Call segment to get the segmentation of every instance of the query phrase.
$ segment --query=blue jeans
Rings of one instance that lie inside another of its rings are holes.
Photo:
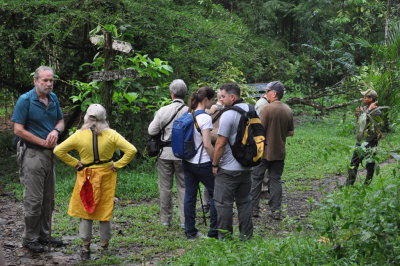
[[[210,229],[207,235],[209,237],[217,237],[218,234],[217,229],[217,214],[215,209],[213,197],[214,189],[214,176],[212,172],[211,162],[204,163],[198,164],[193,164],[183,160],[183,165],[185,185],[184,210],[185,220],[185,233],[188,238],[195,237],[198,231],[195,226],[196,210],[196,205],[197,195],[199,187],[199,182],[201,182],[206,188],[209,194],[210,200]]]

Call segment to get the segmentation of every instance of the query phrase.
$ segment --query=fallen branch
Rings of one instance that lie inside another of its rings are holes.
[[[298,105],[298,104],[310,106],[322,112],[328,111],[336,109],[342,108],[355,103],[360,102],[360,100],[359,99],[353,100],[349,102],[338,104],[330,106],[324,106],[309,99],[305,98],[302,98],[294,97],[289,99],[285,102],[289,105]]]

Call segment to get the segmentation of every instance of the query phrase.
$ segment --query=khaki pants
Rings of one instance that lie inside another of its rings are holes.
[[[22,158],[21,157],[20,180],[24,187],[23,195],[24,199],[24,213],[25,227],[23,239],[24,243],[32,242],[49,237],[51,228],[51,222],[52,212],[54,208],[55,180],[54,156],[52,150],[26,148]]]
[[[184,196],[185,192],[184,181],[184,177],[181,160],[173,160],[157,159],[157,168],[159,180],[158,185],[159,185],[160,201],[160,214],[161,222],[170,224],[172,220],[172,195],[171,191],[173,186],[173,178],[175,173],[178,202],[178,206],[180,217],[180,223],[184,224]]]
[[[81,219],[80,218],[79,233],[79,234],[81,238],[84,242],[91,242],[92,234],[92,230],[93,220]],[[101,242],[105,243],[109,241],[111,239],[112,233],[112,229],[111,222],[109,221],[100,221],[100,234]]]

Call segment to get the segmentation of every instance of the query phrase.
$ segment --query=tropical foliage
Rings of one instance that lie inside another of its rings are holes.
[[[394,107],[398,102],[398,97],[391,97],[398,82],[398,43],[397,14],[400,9],[400,4],[392,1],[376,0],[347,0],[343,1],[323,0],[253,0],[249,1],[235,0],[141,0],[137,1],[119,0],[52,1],[48,0],[22,1],[1,0],[0,5],[0,56],[0,77],[2,89],[19,94],[33,86],[29,74],[40,64],[47,64],[54,67],[59,78],[64,81],[57,84],[56,89],[63,102],[63,106],[73,106],[69,99],[73,95],[81,97],[88,93],[83,87],[92,88],[91,98],[104,91],[102,83],[93,83],[89,76],[90,71],[102,71],[104,67],[104,48],[92,44],[89,40],[93,30],[101,35],[104,29],[114,34],[112,38],[131,43],[134,50],[129,54],[115,52],[111,69],[133,69],[144,74],[134,78],[114,81],[112,85],[115,91],[95,100],[113,100],[115,105],[121,105],[115,115],[121,118],[114,124],[121,127],[126,121],[140,113],[147,120],[155,108],[169,96],[165,85],[174,78],[183,78],[192,89],[199,84],[209,84],[216,87],[225,79],[220,75],[223,68],[227,77],[235,70],[236,80],[249,83],[282,80],[289,91],[307,99],[310,106],[327,106],[359,97],[358,92],[368,86],[377,89],[382,96],[382,104]],[[391,108],[385,117],[389,130],[398,108]],[[75,122],[80,113],[76,112],[71,116]],[[134,125],[146,124],[146,121],[134,121]],[[90,98],[81,100],[87,104]]]

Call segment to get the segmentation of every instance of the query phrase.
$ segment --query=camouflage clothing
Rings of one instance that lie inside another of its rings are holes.
[[[373,141],[379,139],[381,134],[380,128],[381,120],[380,114],[381,116],[381,112],[378,107],[372,110],[368,110],[368,106],[363,106],[360,111],[362,112],[358,115],[358,121],[357,142],[360,143],[364,141],[367,142]]]
[[[374,148],[378,145],[378,141],[381,136],[381,132],[380,127],[382,119],[380,118],[381,112],[379,107],[372,110],[367,109],[370,106],[364,106],[360,108],[360,113],[356,114],[358,118],[357,122],[357,141],[356,145],[357,149],[354,151],[353,156],[350,163],[350,167],[348,170],[348,177],[346,183],[348,185],[353,185],[356,179],[357,173],[358,168],[362,161],[362,160],[367,159],[366,167],[367,171],[366,178],[364,184],[369,184],[372,180],[374,174],[375,164],[375,160],[369,160],[368,158],[374,155]],[[357,147],[365,147],[362,149]]]

